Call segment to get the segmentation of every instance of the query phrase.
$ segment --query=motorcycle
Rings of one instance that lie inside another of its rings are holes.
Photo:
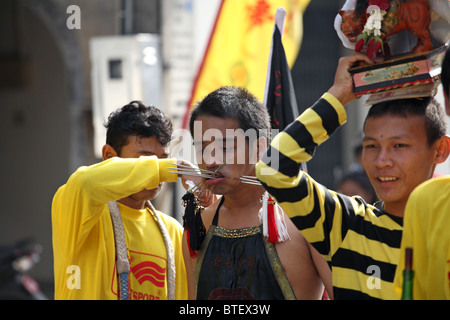
[[[32,239],[24,239],[12,245],[4,246],[0,246],[0,300],[48,300],[48,297],[42,292],[39,284],[28,272],[39,262],[42,251],[42,246],[38,244],[32,244]]]

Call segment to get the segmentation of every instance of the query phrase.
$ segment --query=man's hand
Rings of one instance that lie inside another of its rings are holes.
[[[201,177],[192,176],[190,175],[178,174],[178,177],[181,178],[182,183],[183,187],[187,190],[191,187],[185,182],[190,181],[191,181],[196,185],[200,183],[201,179]],[[188,170],[195,174],[195,171],[199,169],[198,168],[190,162],[186,160],[178,159],[177,161],[177,165],[190,166],[191,170],[179,167],[179,170],[186,171]],[[197,173],[200,174],[200,172]]]
[[[202,179],[203,178],[189,175],[180,174],[178,175],[181,179],[183,187],[187,190],[192,188],[193,184],[197,186],[194,193],[198,197],[199,201],[199,205],[206,207],[210,205],[217,200],[217,196],[210,191],[211,190],[206,189],[202,183]],[[191,167],[193,172],[199,168],[186,160],[177,160],[177,164],[186,165]],[[190,183],[187,182],[190,181]]]
[[[347,70],[354,66],[356,62],[365,62],[368,64],[374,64],[365,54],[359,53],[355,53],[345,57],[340,58],[335,75],[333,86],[327,91],[335,97],[345,106],[350,102],[357,99],[353,92],[353,79],[351,75]]]

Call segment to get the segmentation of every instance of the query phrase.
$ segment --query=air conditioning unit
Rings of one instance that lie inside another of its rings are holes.
[[[134,100],[142,100],[145,104],[163,108],[163,75],[159,35],[151,34],[136,34],[115,36],[95,37],[90,40],[91,75],[93,107],[94,142],[95,157],[101,158],[101,150],[106,140],[106,130],[104,126],[110,113]]]

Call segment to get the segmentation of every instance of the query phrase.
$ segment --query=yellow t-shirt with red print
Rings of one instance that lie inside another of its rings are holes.
[[[114,233],[108,205],[108,201],[120,199],[145,189],[153,189],[161,182],[174,182],[177,178],[176,174],[169,173],[167,166],[175,159],[158,159],[154,157],[142,157],[134,159],[113,158],[92,166],[79,168],[57,192],[53,198],[52,213],[55,289],[55,299],[118,299],[118,282],[115,261],[115,250]],[[119,203],[125,234],[130,265],[129,284],[129,299],[138,300],[150,300],[167,299],[168,292],[166,247],[155,217],[157,213],[164,223],[172,241],[175,257],[176,276],[175,285],[175,299],[187,299],[187,285],[185,268],[182,253],[182,227],[175,219],[160,212],[154,213],[149,209],[135,210]]]

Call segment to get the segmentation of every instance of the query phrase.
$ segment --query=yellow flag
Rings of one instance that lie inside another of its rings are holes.
[[[186,126],[188,115],[193,105],[209,93],[222,86],[228,85],[245,87],[262,102],[264,97],[264,93],[268,61],[274,25],[274,19],[277,8],[282,7],[287,11],[283,36],[283,45],[290,69],[296,60],[300,46],[303,33],[302,17],[310,0],[222,0],[214,26],[200,67],[193,85],[191,97],[188,103],[188,109],[182,127]]]

